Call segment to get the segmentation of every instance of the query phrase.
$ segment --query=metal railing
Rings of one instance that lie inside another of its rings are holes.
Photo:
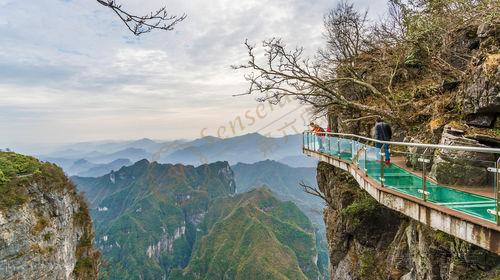
[[[467,146],[458,146],[416,143],[388,141],[384,141],[353,134],[323,132],[318,134],[306,130],[303,134],[303,145],[305,149],[311,150],[349,162],[380,183],[381,187],[388,187],[432,203],[440,205],[493,222],[500,226],[500,194],[499,185],[500,149],[496,148]],[[395,164],[385,162],[386,156],[383,148],[388,148],[388,155],[406,162]]]

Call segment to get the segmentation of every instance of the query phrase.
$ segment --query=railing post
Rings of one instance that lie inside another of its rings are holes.
[[[427,191],[426,169],[426,161],[424,160],[422,160],[422,172],[423,194],[423,200],[426,201],[427,201]]]
[[[351,161],[353,161],[354,154],[353,149],[353,140],[351,139],[349,139],[350,143],[350,147]]]
[[[330,136],[327,134],[325,134],[325,140],[327,140],[328,144],[327,154],[330,155],[331,155],[331,143],[330,143],[331,141]]]
[[[310,150],[311,150],[310,143],[310,132],[307,132],[307,149]]]
[[[306,137],[307,149],[310,150],[310,136],[309,132],[306,132]]]
[[[499,181],[498,181],[500,178],[499,174],[498,169],[500,165],[500,159],[499,157],[495,164],[495,170],[496,168],[495,177],[495,182],[494,182],[496,197],[495,195],[496,200],[495,215],[497,226],[500,226],[500,220],[499,216],[500,206],[500,198]]]
[[[385,144],[383,144],[380,149],[380,158],[381,156],[380,165],[380,178],[381,186],[384,187],[385,180],[384,175],[385,159],[385,155],[383,149]]]
[[[364,166],[365,176],[367,176],[368,175],[367,170],[367,153],[368,149],[366,145],[364,147]]]
[[[316,136],[313,131],[312,135],[313,149],[313,151],[316,151]]]
[[[339,157],[340,159],[341,153],[340,147],[341,149],[340,143],[340,139],[341,138],[337,137],[337,149],[338,147],[337,153],[338,151],[337,157]]]
[[[431,162],[430,161],[430,160],[423,157],[419,157],[417,161],[422,163],[422,190],[418,190],[419,193],[422,193],[422,197],[424,201],[427,201],[429,193],[427,190],[427,184],[426,171],[427,173],[426,167],[427,169],[426,164]]]

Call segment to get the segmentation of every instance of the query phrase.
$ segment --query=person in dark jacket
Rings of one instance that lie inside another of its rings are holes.
[[[390,141],[392,137],[392,130],[389,124],[385,123],[382,119],[383,118],[377,118],[376,123],[374,129],[374,135],[375,139],[383,141]],[[385,154],[385,163],[388,167],[390,164],[390,155],[389,148],[388,144],[386,144],[376,143],[376,147],[384,150]]]

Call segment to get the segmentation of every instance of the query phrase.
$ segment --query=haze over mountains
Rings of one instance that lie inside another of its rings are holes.
[[[122,166],[127,166],[142,159],[164,163],[179,163],[197,166],[203,164],[218,161],[227,161],[232,165],[240,162],[245,163],[252,163],[267,159],[278,161],[298,167],[315,167],[316,161],[302,156],[300,150],[302,135],[292,135],[279,138],[269,138],[256,133],[236,137],[224,139],[209,136],[191,141],[184,140],[166,141],[156,141],[146,138],[134,141],[87,142],[65,145],[54,152],[38,156],[40,159],[58,164],[71,176],[101,176]]]

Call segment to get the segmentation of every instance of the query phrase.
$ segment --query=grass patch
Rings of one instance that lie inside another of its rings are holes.
[[[366,252],[361,256],[360,261],[359,276],[364,279],[373,279],[375,270],[376,270],[376,261],[375,254],[372,252]]]
[[[50,232],[43,235],[44,242],[45,240],[46,242],[51,240],[54,234]]]
[[[24,187],[25,183],[30,180],[32,175],[39,173],[42,163],[35,159],[36,158],[21,155],[11,152],[0,152],[0,210],[9,209],[15,206],[22,205],[29,200]]]
[[[40,216],[35,226],[34,226],[32,231],[34,235],[41,233],[47,226],[48,228],[49,222],[45,217],[41,216]]]
[[[29,201],[29,197],[27,193],[28,186],[36,182],[42,191],[57,191],[65,189],[69,190],[74,195],[76,195],[76,191],[72,184],[61,169],[55,165],[50,163],[44,163],[32,157],[18,154],[11,152],[0,152],[0,211],[9,209],[20,206]]]
[[[354,202],[345,208],[341,210],[341,214],[343,218],[347,219],[353,227],[359,226],[363,218],[371,215],[372,211],[374,211],[377,207],[377,202],[372,198],[365,195],[359,200]]]
[[[53,250],[53,248],[51,247],[45,248],[36,243],[32,243],[30,247],[31,251],[36,254],[46,255],[52,252]]]

